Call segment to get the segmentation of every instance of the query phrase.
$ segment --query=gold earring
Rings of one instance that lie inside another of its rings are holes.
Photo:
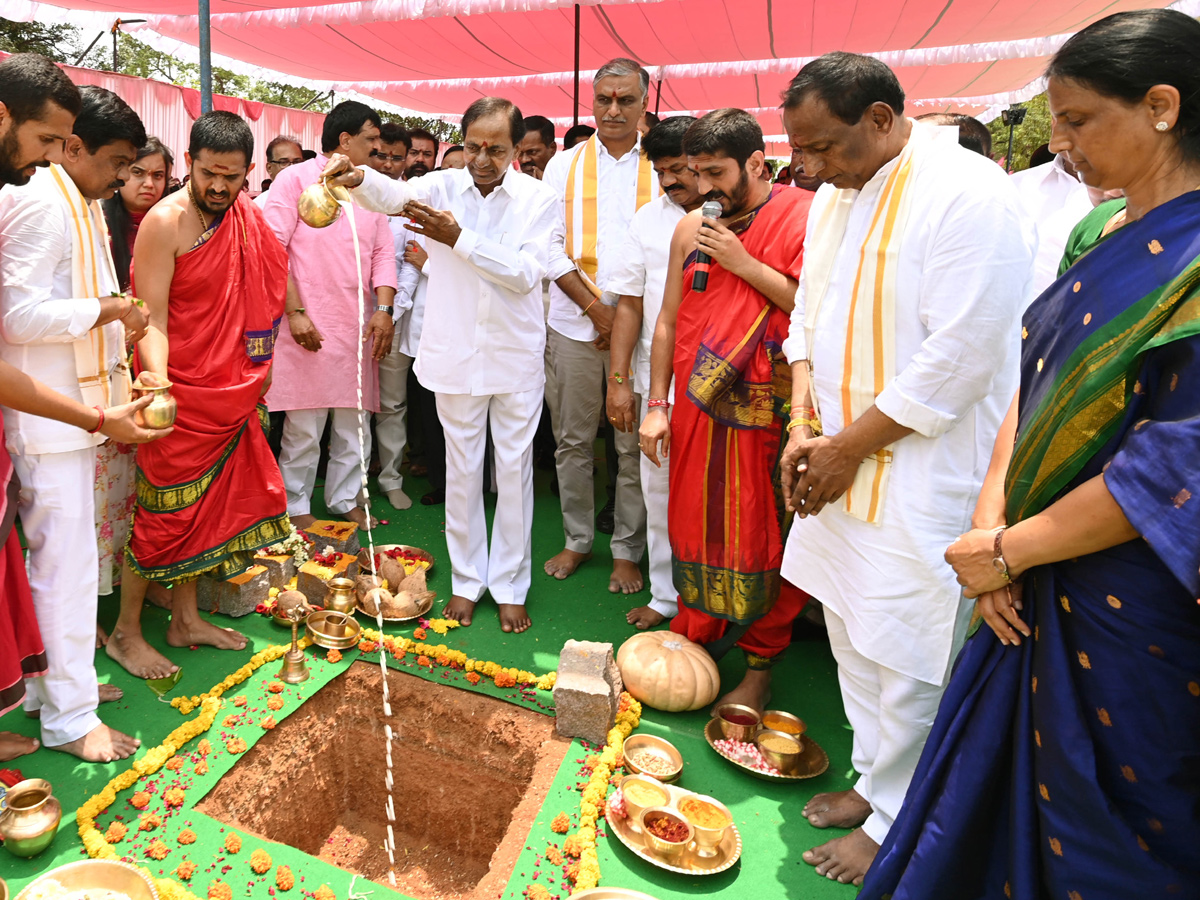
[[[1168,123],[1164,121],[1160,121],[1155,124],[1155,129],[1160,132],[1166,132],[1170,127]]]

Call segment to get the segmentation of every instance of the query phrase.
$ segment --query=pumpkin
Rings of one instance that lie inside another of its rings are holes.
[[[671,712],[696,710],[713,702],[719,693],[720,681],[717,666],[704,647],[668,630],[646,632],[635,635],[622,644],[617,653],[617,663],[626,690],[637,700],[655,709]]]

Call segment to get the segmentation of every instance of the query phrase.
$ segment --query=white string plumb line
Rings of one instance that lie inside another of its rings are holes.
[[[393,888],[397,886],[395,870],[395,839],[394,834],[395,812],[393,796],[393,729],[388,721],[392,715],[390,703],[386,652],[382,640],[378,643],[382,688],[382,703],[384,719],[386,767],[385,774],[387,828],[385,846],[389,860],[388,879]],[[365,410],[363,396],[365,338],[360,336],[357,342],[357,381],[356,385],[358,413],[357,421],[362,493],[367,535],[369,560],[372,576],[377,578],[373,529],[368,482],[368,465],[365,446]],[[358,304],[364,303],[364,285],[360,246],[356,228],[353,200],[346,199],[337,201],[345,211],[351,234],[358,285]],[[384,626],[382,603],[377,600],[376,625],[381,634]],[[361,318],[355,327],[361,327]]]

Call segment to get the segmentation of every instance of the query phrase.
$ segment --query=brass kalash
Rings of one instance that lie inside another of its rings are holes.
[[[324,228],[336,221],[341,210],[340,203],[350,201],[349,192],[342,186],[330,186],[324,178],[308,187],[301,193],[298,202],[298,212],[300,219],[312,228]]]

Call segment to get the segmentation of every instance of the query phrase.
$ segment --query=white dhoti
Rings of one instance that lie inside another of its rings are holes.
[[[518,393],[476,396],[465,394],[436,393],[437,409],[446,437],[446,537],[452,570],[452,594],[477,602],[487,590],[498,604],[524,604],[531,582],[531,531],[533,515],[533,442],[542,410],[543,390],[539,388]],[[494,450],[494,475],[498,491],[490,551],[488,545],[482,478],[487,434],[489,426]]]
[[[362,429],[366,456],[370,456],[370,435],[367,414],[350,408],[288,410],[283,429],[279,464],[287,495],[288,515],[295,516],[310,514],[312,497],[320,456],[320,442],[326,422],[332,413],[332,425],[324,493],[326,507],[335,515],[343,516],[359,505],[359,494],[362,487],[359,429]]]
[[[29,582],[48,665],[46,675],[27,680],[26,710],[40,710],[41,739],[48,746],[59,746],[81,738],[101,724],[97,712],[99,697],[94,661],[98,588],[98,557],[94,516],[95,448],[56,453],[13,456],[14,468],[21,481],[19,512],[29,550],[28,565]]]
[[[398,328],[393,339],[392,352],[379,362],[380,411],[375,414],[375,434],[380,464],[378,483],[382,492],[403,489],[403,477],[399,471],[404,459],[404,454],[407,442],[407,385],[409,371],[413,363],[413,358],[399,351],[399,345],[403,336]]]
[[[669,618],[674,617],[678,611],[677,601],[678,593],[673,582],[672,555],[668,531],[669,459],[660,455],[661,467],[656,466],[642,453],[640,459],[641,486],[646,512],[646,536],[651,600],[648,606],[660,614]],[[635,394],[635,403],[640,409],[639,422],[644,421],[648,412],[647,397],[641,397]]]

